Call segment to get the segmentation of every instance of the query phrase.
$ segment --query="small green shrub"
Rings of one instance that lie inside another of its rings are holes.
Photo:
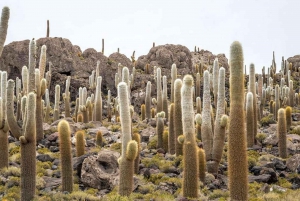
[[[276,122],[273,117],[273,114],[269,114],[271,115],[266,116],[261,119],[261,125],[264,126],[269,126],[269,124],[272,124],[276,123]]]

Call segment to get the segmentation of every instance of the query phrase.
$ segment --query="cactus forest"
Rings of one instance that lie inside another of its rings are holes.
[[[120,49],[108,57],[104,53],[104,39],[102,39],[102,51],[98,52],[91,48],[83,52],[67,39],[51,37],[50,22],[47,21],[46,37],[11,43],[4,46],[9,27],[10,8],[4,7],[1,14],[0,35],[0,200],[42,201],[63,200],[143,201],[232,200],[237,201],[300,200],[300,118],[299,81],[300,67],[291,59],[282,58],[281,64],[275,63],[275,52],[270,60],[270,65],[259,70],[254,64],[245,64],[242,43],[235,41],[227,45],[230,50],[229,60],[222,54],[216,55],[195,47],[192,52],[182,45],[161,45],[151,44],[149,54],[136,59],[134,51],[130,59],[120,53]]]

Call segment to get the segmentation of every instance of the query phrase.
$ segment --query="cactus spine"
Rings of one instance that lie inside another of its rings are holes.
[[[198,163],[197,148],[195,138],[194,116],[193,103],[192,91],[193,79],[191,75],[185,75],[183,79],[183,85],[181,91],[181,100],[183,131],[184,136],[183,153],[183,162],[184,166],[183,181],[183,196],[185,197],[198,198]]]
[[[163,121],[164,116],[164,112],[159,112],[161,113],[157,113],[157,121],[156,130],[156,134],[158,138],[157,141],[157,149],[159,148],[163,148],[163,139],[164,123],[164,119]],[[165,151],[167,151],[166,149]]]
[[[41,70],[37,69],[35,71],[36,78],[35,76],[36,86],[36,140],[39,141],[43,139],[44,138],[43,121],[43,113],[42,96],[44,95],[46,88],[46,81],[44,78],[40,79],[40,71]]]
[[[1,16],[0,29],[0,57],[1,57],[4,46],[5,40],[6,40],[8,25],[8,23],[10,15],[10,11],[9,7],[3,7]]]
[[[25,201],[32,200],[35,194],[36,178],[36,124],[35,120],[36,110],[36,95],[31,91],[28,95],[27,101],[26,122],[24,128],[24,135],[19,138],[21,146],[21,201]]]
[[[286,158],[287,156],[287,141],[286,137],[287,133],[287,124],[285,110],[282,108],[278,110],[278,117],[277,132],[277,136],[279,140],[278,142],[279,150],[279,156],[282,158]]]
[[[182,144],[179,143],[177,139],[179,136],[183,134],[182,121],[181,99],[181,94],[182,82],[180,79],[176,79],[174,83],[174,122],[175,128],[174,126],[175,136],[175,140],[176,154],[177,156],[182,155]]]
[[[171,103],[170,108],[169,119],[169,123],[168,130],[169,128],[168,143],[168,152],[173,155],[174,153],[175,155],[175,144],[176,138],[174,128],[174,103]]]
[[[163,110],[165,113],[165,117],[168,121],[168,109],[167,94],[167,77],[165,76],[163,76],[163,91],[162,95],[163,105]]]
[[[177,78],[177,69],[176,64],[172,64],[171,71],[171,103],[174,103],[174,83]]]
[[[1,102],[0,121],[0,149],[1,153],[0,160],[0,169],[2,169],[4,167],[8,167],[8,135],[9,127],[7,121],[7,112],[9,112],[11,111],[7,111],[6,107],[7,101],[7,94],[6,90],[7,82],[7,72],[5,71],[1,73],[0,72],[1,78],[1,99],[0,104]]]
[[[242,47],[240,43],[236,41],[231,45],[230,52],[230,101],[231,105],[230,110],[230,120],[229,124],[228,145],[228,162],[229,184],[230,196],[231,200],[248,200],[248,170],[246,146],[244,118],[245,118],[243,107],[244,107],[244,79],[243,66],[244,68],[243,59],[243,52]]]
[[[85,145],[84,132],[82,131],[77,131],[75,137],[76,135],[76,156],[79,157],[85,154]]]
[[[100,76],[98,77],[97,78],[96,92],[95,101],[95,112],[94,110],[95,116],[95,121],[99,121],[102,122],[102,102],[101,87],[102,77]]]
[[[141,107],[141,120],[144,120],[145,118],[146,109],[145,104],[142,104]]]
[[[286,120],[286,127],[287,131],[289,131],[292,123],[292,107],[289,106],[285,108]]]
[[[54,113],[54,121],[58,120],[59,118],[59,112],[60,114],[59,109],[60,93],[60,85],[56,85],[55,88],[55,98]]]
[[[252,92],[253,96],[253,127],[253,133],[254,137],[253,137],[254,139],[257,134],[257,98],[256,93],[255,76],[255,68],[254,64],[250,64],[249,83],[250,81],[250,92]]]
[[[71,134],[69,124],[66,120],[61,120],[58,125],[59,140],[60,154],[61,164],[62,184],[62,191],[72,192],[73,190],[73,175],[72,164],[71,145],[71,140],[70,142]]]
[[[214,102],[214,104],[216,108],[217,102],[218,90],[218,86],[219,70],[219,66],[218,59],[217,57],[214,61],[213,66],[213,76],[212,74],[213,78],[212,76],[213,86]]]
[[[213,140],[212,159],[211,167],[208,163],[208,172],[217,173],[218,171],[219,164],[221,160],[224,146],[225,138],[225,131],[227,123],[227,115],[225,115],[225,106],[224,102],[225,96],[225,68],[221,67],[218,74],[219,75],[218,82],[217,106],[217,107],[215,123]]]
[[[101,131],[99,130],[96,134],[96,144],[97,146],[102,147],[103,143],[103,136]]]
[[[139,170],[140,157],[139,154],[141,150],[141,146],[140,145],[141,141],[140,139],[140,135],[139,133],[135,133],[132,135],[132,139],[136,141],[138,148],[137,156],[136,157],[134,163],[134,173],[137,174],[138,174]]]
[[[201,182],[204,183],[205,179],[206,165],[206,158],[204,149],[199,148],[198,150],[199,164],[199,177]]]
[[[147,82],[146,91],[145,101],[146,113],[146,117],[148,120],[151,119],[151,82],[149,81]]]
[[[128,94],[128,85],[124,82],[120,82],[118,85],[118,93],[119,101],[120,113],[122,132],[122,154],[120,160],[119,158],[120,170],[119,195],[123,196],[129,196],[133,189],[133,183],[134,165],[134,161],[137,155],[138,150],[138,146],[135,140],[131,140],[131,121],[129,105]]]
[[[157,85],[157,105],[156,112],[158,113],[162,111],[163,111],[163,103],[162,94],[161,79],[161,68],[157,68],[157,81],[156,79]]]
[[[28,74],[29,72],[28,80],[27,85],[28,83],[28,89],[27,93],[35,91],[35,75],[36,57],[36,42],[33,38],[30,42],[29,47],[29,67]]]
[[[254,131],[254,119],[253,114],[254,116],[253,105],[253,96],[252,92],[248,92],[247,94],[246,109],[246,120],[247,138],[247,146],[249,147],[253,147],[254,143],[254,136],[255,138]]]
[[[72,77],[68,76],[66,81],[66,85],[65,92],[63,95],[64,102],[65,106],[65,117],[71,117],[70,110],[70,91],[69,93],[70,83],[71,78]]]

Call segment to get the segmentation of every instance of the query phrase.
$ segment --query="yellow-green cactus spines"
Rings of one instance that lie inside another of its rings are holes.
[[[246,122],[247,140],[247,146],[249,147],[253,147],[254,143],[254,139],[256,135],[254,135],[254,121],[253,100],[253,96],[252,92],[248,92],[247,94],[246,101]]]
[[[182,83],[181,79],[176,79],[174,83],[174,123],[175,139],[179,139],[178,138],[179,136],[183,134],[182,122],[182,118],[181,99],[181,93]],[[179,143],[178,140],[175,141],[176,154],[177,156],[182,155],[182,144]]]
[[[60,154],[61,164],[62,184],[62,191],[72,192],[73,190],[73,173],[72,164],[71,143],[71,135],[69,123],[65,120],[61,120],[58,125],[59,141]]]
[[[103,145],[103,136],[101,131],[99,130],[96,134],[96,144],[98,147],[102,147]]]
[[[286,126],[287,128],[286,113],[287,110],[286,110],[282,108],[278,110],[278,115],[277,132],[277,136],[279,140],[278,142],[279,152],[279,156],[282,158],[286,158],[287,156],[287,138],[286,140],[287,131]]]
[[[141,154],[139,154],[141,150],[140,142],[141,143],[140,135],[139,133],[135,133],[132,135],[132,139],[136,141],[137,143],[138,148],[137,153],[134,164],[134,173],[137,174],[138,174],[139,170],[140,157],[139,155]]]
[[[247,151],[245,129],[245,116],[243,108],[244,106],[244,75],[243,52],[242,47],[240,43],[236,41],[237,42],[233,42],[230,48],[230,119],[229,123],[228,146],[228,165],[229,185],[230,196],[231,200],[239,201],[244,200],[248,200],[248,172]]]
[[[85,154],[85,145],[84,132],[82,131],[77,131],[75,135],[76,139],[76,156],[79,157]]]
[[[199,165],[199,177],[201,182],[204,183],[205,179],[206,167],[206,158],[204,149],[200,148],[198,149]]]
[[[175,155],[175,151],[176,149],[175,144],[176,138],[174,128],[174,103],[171,103],[169,111],[170,111],[169,114],[169,123],[168,130],[169,128],[168,141],[168,152],[173,155],[174,153]]]
[[[292,107],[289,106],[285,108],[286,120],[286,127],[287,131],[289,131],[292,123]],[[278,116],[279,118],[279,115]]]

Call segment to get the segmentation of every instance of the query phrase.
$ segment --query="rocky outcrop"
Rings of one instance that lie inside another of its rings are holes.
[[[117,152],[108,150],[101,150],[98,155],[94,156],[90,156],[85,159],[82,165],[81,174],[81,180],[85,185],[101,190],[101,189],[105,189],[112,190],[114,186],[118,185],[119,173],[119,169],[117,160],[120,156],[121,155]]]
[[[296,55],[292,57],[290,57],[286,60],[290,63],[292,63],[293,70],[294,69],[298,69],[300,66],[300,55]]]
[[[91,74],[92,70],[96,70],[96,66],[98,59],[100,62],[100,74],[103,78],[102,85],[102,90],[105,94],[109,88],[114,96],[117,92],[115,87],[114,78],[115,74],[117,71],[117,64],[120,63],[125,66],[130,66],[131,64],[130,60],[124,55],[118,53],[114,53],[107,58],[106,56],[92,48],[86,49],[83,53],[79,46],[74,45],[67,39],[54,37],[56,38],[41,38],[37,40],[37,63],[36,68],[38,68],[40,53],[42,45],[47,45],[47,61],[46,72],[49,68],[49,62],[53,63],[52,78],[50,89],[50,97],[54,98],[54,88],[57,83],[61,86],[61,91],[64,92],[65,88],[65,83],[67,76],[72,76],[70,88],[71,95],[71,99],[74,100],[78,93],[78,88],[83,86],[88,87],[88,78]],[[21,78],[21,70],[24,65],[28,66],[29,49],[28,49],[30,40],[21,41],[13,42],[5,46],[3,52],[2,56],[0,59],[0,69],[8,71],[9,79],[14,79],[17,77]]]
[[[192,52],[192,63],[194,68],[196,64],[200,65],[201,62],[205,69],[211,69],[212,66],[215,59],[216,58],[218,58],[219,63],[220,67],[224,67],[227,73],[229,70],[229,65],[228,60],[225,55],[226,54],[221,54],[215,55],[211,52],[207,50],[203,50],[203,49],[198,52]]]

